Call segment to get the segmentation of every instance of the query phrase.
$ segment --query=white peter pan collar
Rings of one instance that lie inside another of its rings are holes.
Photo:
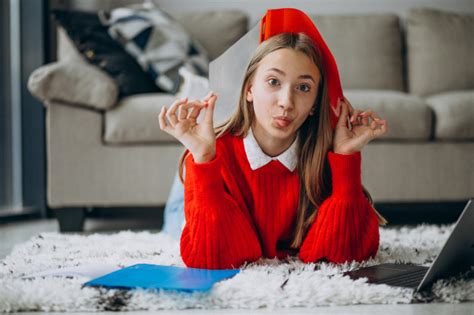
[[[294,171],[297,165],[297,144],[298,134],[297,136],[289,148],[281,154],[275,157],[271,157],[265,154],[260,147],[254,136],[251,128],[249,128],[248,134],[243,140],[244,147],[251,169],[255,170],[265,165],[273,160],[277,160],[281,162],[284,166],[291,171]]]

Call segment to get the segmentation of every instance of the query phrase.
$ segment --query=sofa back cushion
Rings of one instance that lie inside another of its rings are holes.
[[[211,60],[217,57],[233,44],[247,32],[248,24],[248,18],[245,12],[234,10],[224,10],[222,11],[211,11],[191,13],[177,13],[170,12],[170,15],[178,21],[190,34],[190,35],[198,40],[206,50]],[[71,50],[71,44],[63,34],[59,34],[58,39],[58,60],[70,59],[76,57],[77,53]]]
[[[217,58],[222,53],[244,35],[245,35],[248,29],[248,17],[245,12],[237,10],[223,10],[221,11],[198,12],[192,13],[176,13],[170,12],[170,15],[174,17],[190,34],[202,44],[208,53],[210,60]]]
[[[412,9],[407,18],[408,77],[409,91],[422,96],[439,93],[444,91],[470,89],[474,88],[474,14],[465,14],[450,13],[432,9]]]
[[[402,38],[399,17],[393,14],[368,14],[360,15],[355,14],[351,15],[315,15],[311,17],[325,40],[337,62],[343,89],[378,89],[405,91],[403,75]]]

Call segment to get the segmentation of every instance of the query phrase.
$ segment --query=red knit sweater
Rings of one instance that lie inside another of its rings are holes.
[[[217,139],[216,146],[216,156],[211,162],[196,164],[191,154],[186,158],[185,195],[185,213],[186,223],[181,237],[180,248],[182,258],[187,267],[214,269],[237,268],[245,262],[257,261],[262,256],[270,258],[282,258],[292,253],[289,249],[289,245],[295,224],[299,193],[298,170],[290,171],[278,161],[274,160],[260,168],[252,170],[248,161],[243,144],[243,138],[227,134]],[[323,203],[299,250],[298,257],[305,262],[315,262],[322,259],[337,263],[353,260],[361,261],[376,255],[379,243],[379,233],[377,217],[363,193],[361,183],[361,156],[360,151],[350,155],[336,154],[330,151],[328,157],[332,178],[333,192]]]

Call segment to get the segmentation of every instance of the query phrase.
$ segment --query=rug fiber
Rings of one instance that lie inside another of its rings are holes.
[[[242,267],[242,271],[233,278],[217,283],[209,293],[179,293],[170,291],[132,290],[110,290],[81,286],[89,279],[82,277],[38,277],[25,280],[22,276],[51,269],[96,264],[109,264],[121,267],[142,263],[184,266],[179,254],[179,243],[163,233],[137,232],[125,231],[112,234],[94,234],[88,235],[43,233],[14,248],[10,255],[0,262],[0,312],[29,311],[121,311],[198,308],[203,309],[242,308],[248,309],[328,306],[333,305],[441,302],[455,303],[474,300],[474,281],[472,271],[460,276],[437,281],[429,293],[413,295],[413,289],[368,284],[365,278],[354,281],[341,273],[360,267],[384,263],[403,262],[430,266],[455,225],[429,225],[423,224],[415,227],[390,228],[382,226],[380,230],[381,239],[379,251],[375,258],[363,263],[351,262],[339,265],[324,262],[304,264],[295,257],[286,260],[264,259]]]

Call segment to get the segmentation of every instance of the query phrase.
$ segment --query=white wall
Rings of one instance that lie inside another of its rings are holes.
[[[195,1],[183,0],[155,0],[155,3],[167,11],[205,11],[213,9],[235,8],[248,12],[250,19],[250,24],[253,25],[263,16],[267,9],[287,7],[294,7],[311,14],[334,14],[357,13],[394,13],[402,17],[406,16],[409,9],[415,7],[425,7],[436,8],[452,12],[467,13],[474,13],[474,0],[292,0],[202,0]]]
[[[171,12],[189,12],[228,9],[237,9],[245,11],[249,14],[249,26],[253,26],[268,9],[273,8],[292,7],[297,8],[311,14],[335,14],[358,13],[394,13],[402,17],[405,17],[409,9],[415,7],[425,7],[436,8],[452,12],[467,13],[474,13],[474,0],[292,0],[184,0],[153,0],[157,5],[166,11]],[[101,9],[110,10],[111,8],[124,5],[128,3],[142,3],[146,1],[138,0],[52,0],[52,1],[70,8],[89,10]]]

